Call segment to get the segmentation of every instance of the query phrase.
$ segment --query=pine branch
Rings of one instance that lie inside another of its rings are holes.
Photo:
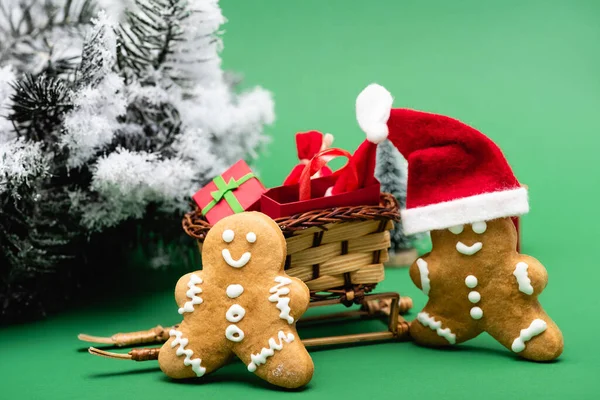
[[[145,79],[149,70],[158,70],[165,65],[177,42],[185,40],[184,32],[181,26],[182,22],[189,17],[190,13],[186,8],[188,2],[180,0],[136,0],[136,4],[140,11],[139,13],[128,11],[126,15],[127,24],[121,26],[118,33],[119,39],[118,65],[122,68],[129,67],[138,78]]]
[[[14,125],[18,135],[30,140],[43,142],[47,145],[54,145],[57,140],[57,132],[63,119],[63,114],[71,109],[70,90],[61,79],[41,76],[36,79],[33,75],[27,74],[22,78],[16,81],[13,85],[15,92],[11,97],[12,105],[12,111],[8,118]]]
[[[51,76],[57,76],[63,74],[71,74],[78,63],[78,56],[75,60],[71,56],[62,57],[56,54],[53,41],[56,31],[72,32],[83,25],[89,24],[96,11],[95,0],[69,0],[59,7],[57,0],[36,0],[22,1],[17,4],[4,5],[4,0],[0,0],[0,64],[10,62],[21,72],[29,72]],[[45,57],[46,60],[41,70],[31,70],[38,67]]]

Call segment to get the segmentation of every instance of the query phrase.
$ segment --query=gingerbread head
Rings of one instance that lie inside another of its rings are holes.
[[[481,132],[457,120],[444,116],[407,109],[392,109],[392,96],[379,85],[370,85],[357,97],[357,116],[360,127],[367,133],[367,139],[375,143],[388,138],[408,160],[408,177],[406,209],[401,211],[404,232],[408,234],[431,231],[433,250],[415,262],[410,269],[411,279],[430,299],[411,326],[411,335],[417,343],[432,346],[445,346],[461,343],[486,331],[506,347],[522,357],[538,361],[552,360],[563,352],[563,336],[557,326],[544,311],[537,298],[547,283],[547,272],[539,261],[516,251],[517,240],[516,229],[511,218],[529,212],[527,189],[520,185],[499,148]]]
[[[201,377],[221,367],[235,355],[245,363],[249,371],[275,385],[290,388],[300,387],[309,382],[313,373],[313,362],[299,338],[295,326],[297,320],[307,309],[310,296],[308,288],[302,281],[286,275],[283,270],[286,253],[286,243],[281,231],[275,222],[263,214],[255,212],[247,212],[225,218],[217,223],[207,234],[202,253],[203,269],[183,276],[176,285],[175,295],[179,314],[183,315],[183,320],[176,329],[171,330],[169,339],[159,351],[159,364],[164,373],[175,379]]]

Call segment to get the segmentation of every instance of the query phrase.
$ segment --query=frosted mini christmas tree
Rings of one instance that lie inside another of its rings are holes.
[[[110,268],[119,254],[135,244],[130,242],[150,232],[162,242],[178,241],[181,233],[177,222],[189,206],[189,196],[239,158],[251,159],[265,140],[262,128],[274,120],[272,95],[261,87],[237,94],[229,78],[221,69],[219,28],[225,21],[216,0],[140,0],[124,2],[117,0],[54,0],[19,2],[0,0],[0,204],[0,263],[3,267],[0,278],[0,320],[12,319],[25,312],[30,316],[40,313],[81,280],[81,272]],[[66,285],[65,291],[50,287],[58,280]],[[126,12],[123,4],[132,5]]]

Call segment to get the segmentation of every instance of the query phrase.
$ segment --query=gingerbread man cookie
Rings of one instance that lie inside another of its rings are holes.
[[[460,343],[473,338],[483,332],[487,332],[504,346],[524,358],[539,361],[556,359],[563,351],[563,337],[558,327],[544,311],[537,298],[547,284],[547,273],[542,264],[535,258],[517,253],[516,248],[517,239],[515,227],[510,217],[455,226],[445,230],[435,230],[431,232],[433,251],[414,262],[410,269],[411,280],[429,297],[429,301],[411,325],[411,335],[417,343],[432,346],[446,346]]]
[[[159,351],[159,364],[165,374],[174,379],[201,377],[221,367],[235,355],[247,365],[248,371],[273,384],[288,388],[296,388],[309,383],[313,373],[313,362],[297,334],[295,323],[308,307],[310,295],[309,290],[301,280],[287,276],[284,272],[284,262],[286,254],[286,243],[281,231],[275,222],[263,214],[255,212],[247,212],[227,217],[217,223],[207,234],[202,250],[203,270],[184,275],[176,285],[175,296],[179,313],[183,315],[183,321],[177,328],[170,331],[170,338]]]
[[[557,358],[563,350],[563,338],[559,329],[543,310],[537,299],[547,282],[546,270],[536,259],[516,252],[517,236],[511,217],[523,215],[529,211],[528,191],[518,181],[499,147],[481,132],[451,117],[404,108],[392,108],[393,98],[386,88],[373,84],[363,90],[356,100],[357,121],[371,142],[376,143],[389,139],[408,161],[408,172],[406,206],[401,212],[402,225],[405,234],[431,231],[433,249],[430,254],[417,260],[410,269],[411,279],[429,298],[428,304],[411,325],[411,334],[418,343],[434,346],[450,345],[466,341],[485,331],[505,346],[524,358],[541,361]]]

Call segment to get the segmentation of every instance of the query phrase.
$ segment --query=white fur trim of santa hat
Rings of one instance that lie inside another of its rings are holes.
[[[426,206],[401,210],[401,219],[404,233],[408,235],[432,230],[445,229],[455,226],[482,221],[488,221],[493,219],[526,214],[529,210],[528,193],[525,187],[476,195]]]
[[[369,84],[358,96],[356,100],[356,117],[359,125],[366,134],[367,141],[377,144],[385,140],[388,135],[388,131],[387,122],[390,116],[393,98],[389,91],[377,84]]]

